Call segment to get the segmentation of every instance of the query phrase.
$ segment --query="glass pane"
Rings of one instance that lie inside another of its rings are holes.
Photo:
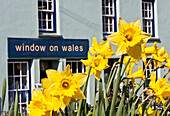
[[[9,92],[9,108],[11,106],[12,102],[16,101],[15,100],[15,92]]]
[[[50,21],[48,21],[48,29],[52,29],[52,22]]]
[[[147,12],[146,10],[145,12],[145,18],[147,18],[148,17]]]
[[[46,21],[43,21],[43,29],[46,29]]]
[[[23,104],[21,105],[22,109],[21,107],[23,115],[23,116],[27,116],[27,105],[25,104]]]
[[[8,84],[9,90],[13,90],[15,88],[14,83],[14,78],[13,77],[9,77],[8,80]]]
[[[110,6],[113,6],[113,4],[112,0],[110,0]]]
[[[105,7],[102,7],[102,14],[105,14]]]
[[[151,34],[151,27],[149,27],[149,34]]]
[[[51,14],[52,13],[48,13],[48,19],[51,20],[52,19]]]
[[[102,6],[104,6],[104,0],[102,0]]]
[[[39,11],[38,13],[38,17],[40,20],[42,16],[42,12]]]
[[[46,17],[46,12],[42,12],[43,14],[43,18],[45,21]]]
[[[76,73],[76,62],[72,62],[72,73]]]
[[[48,2],[48,9],[51,10],[52,10],[52,2]]]
[[[110,15],[113,15],[113,8],[110,8]]]
[[[106,13],[108,16],[109,12],[109,8],[106,8]]]
[[[38,9],[42,9],[42,1],[38,1]]]
[[[13,75],[13,63],[9,63],[8,66],[8,75],[11,76]]]
[[[43,2],[43,9],[45,9],[46,11],[47,7],[47,3],[45,2]]]
[[[113,32],[113,25],[110,25],[110,32]]]
[[[142,3],[142,10],[144,10],[144,3]]]
[[[39,28],[41,29],[42,28],[41,24],[41,20],[39,20]]]
[[[27,93],[28,92],[24,91],[22,92],[21,93],[21,103],[26,103],[27,99]]]
[[[151,11],[149,11],[149,18],[151,18]]]
[[[22,69],[22,75],[27,75],[27,64],[26,63],[22,63],[21,65]]]
[[[22,77],[22,89],[28,89],[27,82],[27,77]]]
[[[78,62],[78,73],[82,73],[82,63],[80,62]]]
[[[20,63],[15,63],[14,66],[15,70],[14,68],[15,71],[15,75],[20,75]]]
[[[106,0],[106,6],[108,6],[108,0]]]
[[[145,3],[145,10],[147,10],[147,3]]]
[[[147,4],[149,5],[149,10],[151,10],[151,3]]]
[[[18,88],[18,89],[22,89],[20,87],[20,77],[15,77],[15,87],[16,89],[16,85]],[[18,81],[18,85],[17,86],[16,84]]]

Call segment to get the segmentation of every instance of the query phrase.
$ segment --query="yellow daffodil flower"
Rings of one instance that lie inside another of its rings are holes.
[[[31,116],[52,116],[52,112],[53,110],[55,111],[59,111],[60,105],[61,107],[61,102],[58,98],[54,97],[53,97],[50,95],[48,90],[44,90],[42,91],[34,89],[32,93],[32,98],[33,96],[32,100],[28,106],[29,114]]]
[[[86,74],[89,68],[91,62],[91,70],[90,74],[94,74],[96,79],[100,80],[101,76],[100,78],[101,72],[101,71],[108,68],[109,67],[110,67],[108,64],[108,59],[104,59],[104,57],[100,55],[101,54],[92,57],[90,54],[90,52],[88,52],[88,59],[86,60],[81,60],[82,63],[87,67],[88,67],[86,70]]]
[[[95,53],[99,53],[99,54],[104,56],[104,58],[108,58],[112,57],[112,56],[114,53],[113,49],[112,51],[112,46],[110,45],[108,41],[101,42],[100,44],[97,43],[97,39],[95,38],[93,38],[92,48],[91,46],[89,49],[89,50],[92,54],[93,56]]]
[[[85,99],[85,97],[80,88],[86,81],[87,77],[87,74],[79,73],[72,74],[71,70],[70,69],[70,65],[67,65],[66,69],[63,71],[61,73],[55,70],[51,69],[46,70],[47,76],[49,78],[45,78],[41,80],[42,82],[42,87],[49,90],[49,91],[51,95],[56,97],[62,101],[61,108],[61,109],[65,109],[66,106],[70,103],[72,99]]]
[[[153,71],[150,77],[151,81],[149,85],[149,86],[154,93],[155,96],[159,98],[162,102],[163,104],[164,105],[166,101],[165,102],[164,97],[170,97],[170,84],[167,84],[168,80],[164,78],[158,78],[157,82],[156,79],[156,73],[154,72]]]
[[[170,57],[169,59],[168,57],[167,62],[165,65],[166,67],[170,69]]]
[[[119,18],[119,25],[118,23],[119,32],[116,32],[108,36],[107,39],[110,42],[115,45],[117,45],[116,51],[116,55],[119,55],[126,54],[126,53],[136,59],[140,59],[141,57],[141,44],[142,44],[148,41],[149,38],[150,40],[151,35],[144,32],[142,32],[140,22],[138,19],[137,21],[130,23],[128,23],[121,18]]]
[[[145,76],[143,72],[143,70],[141,66],[139,66],[138,69],[138,71],[128,75],[127,78],[133,79],[132,78],[134,79],[141,78],[144,80],[145,80]]]
[[[149,105],[149,107],[147,111],[147,116],[156,116],[154,115],[159,116],[160,116],[158,111],[157,110],[153,110]],[[141,106],[138,112],[138,115],[141,116],[142,116],[142,108]]]

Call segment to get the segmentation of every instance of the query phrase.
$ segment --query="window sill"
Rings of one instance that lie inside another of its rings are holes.
[[[39,38],[63,38],[63,36],[61,35],[38,35]]]
[[[155,42],[160,42],[160,38],[152,37],[148,40],[148,42],[152,42],[157,41]]]

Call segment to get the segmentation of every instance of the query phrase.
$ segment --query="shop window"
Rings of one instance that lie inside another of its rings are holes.
[[[79,60],[67,60],[66,63],[67,66],[69,64],[71,68],[72,73],[84,73],[85,71],[85,67],[83,63]]]
[[[143,0],[142,3],[142,12],[143,26],[143,31],[149,34],[152,34],[152,36],[155,36],[154,29],[154,1],[152,0]]]
[[[15,100],[16,88],[17,86],[18,92],[18,102],[20,112],[22,109],[23,114],[26,115],[27,113],[27,108],[29,100],[29,94],[28,96],[29,92],[29,63],[26,61],[16,61],[18,62],[14,61],[16,62],[8,62],[8,85],[9,101],[9,107],[11,107],[12,102],[16,101]],[[18,84],[18,85],[15,84],[19,83]]]
[[[103,27],[103,34],[106,35],[110,34],[116,31],[117,31],[116,26],[116,0],[102,0],[102,13]]]
[[[55,27],[54,11],[54,0],[38,0],[38,12],[39,26],[39,30],[42,31],[54,31]]]
[[[46,71],[48,69],[53,69],[57,70],[58,66],[58,60],[41,60],[40,63],[40,80],[44,78],[47,78]]]

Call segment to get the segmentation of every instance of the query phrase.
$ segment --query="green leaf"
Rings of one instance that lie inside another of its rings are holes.
[[[2,111],[3,111],[5,99],[6,93],[6,78],[4,78],[2,91]]]
[[[86,96],[86,89],[87,89],[88,80],[90,75],[90,71],[91,71],[91,64],[90,63],[89,69],[87,74],[88,76],[87,76],[87,79],[84,85],[84,84],[82,92],[83,92],[84,95]],[[83,104],[85,103],[85,100],[82,100],[82,99],[79,101],[79,107],[78,108],[77,116],[80,116],[82,111]],[[84,102],[84,103],[83,102]]]
[[[8,115],[8,116],[12,116],[13,108],[13,104],[15,103],[12,102]]]
[[[18,116],[18,89],[16,89],[15,104],[14,111],[14,116]],[[15,84],[18,85],[18,82]],[[15,87],[18,88],[18,86]]]
[[[118,90],[120,83],[121,77],[121,73],[123,61],[124,55],[122,55],[121,60],[120,67],[119,65],[118,75],[116,79],[116,84],[114,88],[113,89],[113,96],[111,105],[111,109],[109,115],[110,116],[115,116],[116,114],[116,100],[118,92]]]

